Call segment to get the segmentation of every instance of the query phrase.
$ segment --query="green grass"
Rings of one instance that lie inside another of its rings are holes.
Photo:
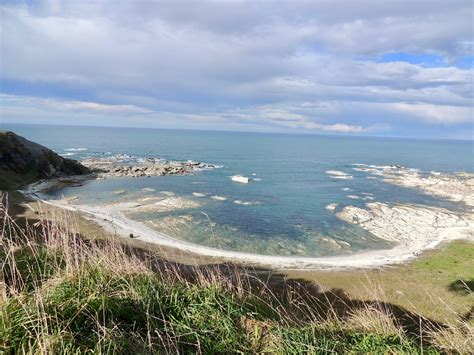
[[[278,329],[278,334],[281,338],[285,348],[277,349],[289,353],[345,353],[349,352],[358,353],[404,353],[417,354],[421,352],[420,346],[409,342],[397,335],[390,336],[375,334],[366,334],[348,331],[344,332],[331,331],[317,326],[283,329]],[[436,349],[432,348],[423,349],[425,353],[437,353]]]
[[[421,260],[417,260],[411,264],[414,270],[428,271],[438,273],[448,282],[452,281],[455,278],[474,278],[474,271],[471,267],[473,266],[472,262],[474,259],[474,246],[466,242],[460,241],[452,243],[446,247],[443,253],[435,253],[429,257]]]
[[[120,275],[97,265],[82,265],[79,274],[65,275],[63,270],[39,283],[29,279],[30,287],[24,289],[20,296],[10,298],[3,307],[0,330],[1,348],[7,353],[14,353],[22,349],[36,353],[45,347],[52,353],[95,351],[109,353],[155,352],[176,350],[182,353],[194,353],[198,351],[206,353],[271,351],[276,352],[384,352],[391,351],[416,353],[422,351],[417,344],[399,335],[390,336],[351,331],[316,323],[310,326],[290,325],[292,320],[267,317],[267,303],[251,295],[240,296],[217,285],[202,286],[167,280],[154,273]],[[53,257],[48,257],[48,252],[43,249],[39,255],[40,260],[29,269],[41,268],[34,273],[39,276]],[[251,320],[267,330],[261,333],[256,325],[251,329],[245,326],[244,320]],[[38,285],[34,292],[41,294],[40,298],[32,294],[31,283]],[[23,253],[23,261],[32,260]]]
[[[37,180],[39,176],[38,172],[34,169],[25,172],[19,173],[4,169],[2,168],[0,176],[0,188],[7,191],[17,189],[22,187]]]
[[[224,273],[213,267],[180,269],[169,263],[156,264],[154,260],[140,257],[121,245],[110,243],[83,242],[77,235],[55,223],[43,222],[39,229],[26,231],[11,224],[2,233],[2,280],[5,286],[2,295],[0,318],[0,353],[114,353],[118,354],[139,353],[260,353],[438,353],[445,351],[464,351],[456,346],[470,333],[461,333],[455,328],[437,343],[405,331],[389,311],[375,304],[340,316],[329,306],[320,308],[316,300],[289,286],[277,293],[264,283],[254,280],[254,275],[241,273],[242,269]]]
[[[354,270],[329,272],[313,271],[289,271],[289,277],[299,278],[313,282],[325,289],[342,288],[351,298],[361,300],[374,299],[374,290],[378,289],[379,293],[375,298],[420,314],[437,322],[453,322],[471,312],[474,301],[474,243],[467,241],[459,240],[444,244],[435,250],[427,251],[420,257],[406,264],[392,266],[379,270],[366,270],[360,271]]]

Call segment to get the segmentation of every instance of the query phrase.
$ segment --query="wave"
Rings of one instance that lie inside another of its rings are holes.
[[[231,180],[237,182],[247,184],[249,183],[249,178],[245,176],[239,175],[233,175],[235,176],[230,176]]]
[[[328,170],[327,169],[326,174],[338,176],[345,176],[349,174],[346,173],[341,171],[333,170]]]
[[[210,197],[212,198],[210,199],[213,199],[219,201],[226,201],[227,199],[227,197],[215,195],[214,195]]]
[[[67,148],[63,150],[65,151],[69,151],[73,152],[80,151],[86,151],[89,149],[87,148]]]
[[[367,164],[355,163],[350,165],[354,166],[353,171],[364,172],[369,173],[373,175],[382,176],[387,172],[394,173],[392,172],[407,171],[413,173],[419,173],[419,169],[412,168],[408,168],[401,165],[396,164],[390,165],[379,165]]]
[[[342,176],[331,176],[331,178],[336,179],[348,180],[353,179],[353,176],[349,175],[346,175]]]
[[[341,179],[348,180],[353,178],[354,177],[344,172],[335,170],[328,170],[327,169],[326,174],[330,175],[331,178],[336,179]]]
[[[237,200],[232,201],[236,204],[241,205],[249,206],[250,205],[258,205],[262,203],[259,201],[247,201]]]

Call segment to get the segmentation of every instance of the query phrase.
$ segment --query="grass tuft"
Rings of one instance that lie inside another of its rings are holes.
[[[0,206],[0,217],[2,222],[1,277],[0,352],[13,353],[230,353],[238,352],[251,353],[271,352],[284,353],[413,353],[447,351],[463,352],[470,349],[463,341],[473,333],[467,321],[454,328],[447,327],[426,329],[425,338],[406,332],[388,308],[376,304],[362,308],[351,308],[342,316],[333,301],[316,299],[299,282],[289,283],[282,289],[276,289],[267,281],[263,281],[250,272],[232,265],[181,268],[174,264],[144,256],[114,241],[86,241],[81,238],[73,216],[65,212],[58,213],[56,219],[40,221],[32,228],[20,228],[8,214],[5,206]]]

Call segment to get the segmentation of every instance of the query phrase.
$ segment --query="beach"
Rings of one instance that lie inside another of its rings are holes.
[[[124,211],[144,212],[150,210],[164,211],[183,208],[198,207],[194,202],[168,194],[160,198],[144,198],[140,202],[118,203],[98,207],[80,204],[71,204],[70,201],[45,199],[41,192],[47,186],[39,184],[25,191],[27,195],[48,204],[71,211],[76,211],[103,227],[108,232],[126,238],[132,238],[145,242],[176,249],[185,252],[210,258],[218,262],[233,262],[245,265],[282,269],[330,270],[375,268],[407,262],[418,256],[424,251],[434,248],[442,243],[457,239],[474,240],[474,215],[470,203],[473,193],[472,175],[462,174],[444,175],[433,173],[428,176],[423,176],[403,167],[391,167],[384,168],[363,168],[369,173],[385,179],[391,183],[406,184],[427,194],[436,194],[462,203],[466,202],[466,208],[454,211],[439,207],[426,206],[411,204],[390,204],[373,201],[366,202],[364,208],[348,205],[337,211],[337,204],[330,205],[327,209],[336,215],[339,219],[362,228],[376,236],[394,244],[394,248],[356,252],[346,255],[326,257],[311,257],[264,255],[226,250],[199,245],[172,237],[126,216]],[[463,186],[463,200],[459,201],[459,185]],[[431,189],[433,184],[441,187],[436,190]],[[218,195],[210,198],[222,200]],[[430,180],[430,184],[426,184],[425,179]]]
[[[471,146],[468,142],[446,142],[390,140],[360,139],[345,137],[313,137],[212,132],[182,132],[134,130],[135,138],[123,140],[123,129],[81,128],[83,135],[67,129],[32,127],[16,127],[40,141],[48,141],[57,155],[71,157],[89,168],[89,173],[78,178],[65,173],[54,179],[49,178],[26,189],[25,194],[45,203],[80,213],[111,233],[134,242],[161,246],[214,262],[232,261],[242,264],[280,269],[324,270],[328,269],[373,268],[403,263],[446,241],[457,239],[472,240],[473,221],[474,177],[470,158]]]

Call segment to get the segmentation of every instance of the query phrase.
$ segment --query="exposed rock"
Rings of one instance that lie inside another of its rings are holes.
[[[336,242],[343,247],[350,248],[351,246],[351,244],[345,241],[339,240]]]
[[[131,163],[120,156],[114,157],[85,159],[80,162],[97,173],[98,178],[123,177],[143,177],[171,175],[183,175],[191,173],[194,171],[199,170],[215,168],[216,166],[200,162],[189,161],[185,162],[171,161],[165,161],[153,158],[149,158]]]
[[[383,166],[360,164],[355,164],[354,170],[368,173],[376,176],[369,176],[368,178],[379,176],[386,182],[401,186],[420,189],[426,193],[435,196],[441,197],[458,202],[462,202],[469,206],[474,206],[474,174],[470,173],[465,173],[445,174],[438,172],[422,173],[416,169],[404,167],[400,165],[391,165]]]
[[[63,158],[47,148],[8,131],[0,131],[0,190],[16,189],[41,179],[46,179],[62,177],[74,175],[82,175],[90,173],[89,169],[78,162],[74,160]]]
[[[366,204],[367,209],[351,206],[346,206],[340,212],[336,214],[339,218],[345,221],[359,226],[367,230],[380,238],[397,243],[407,243],[422,242],[426,244],[433,240],[434,241],[444,230],[448,230],[454,228],[461,228],[467,231],[471,229],[471,234],[470,238],[473,238],[474,215],[471,213],[455,213],[442,208],[408,205],[389,205],[378,202]]]
[[[110,207],[117,211],[120,211],[128,213],[141,213],[152,212],[156,213],[161,212],[168,212],[183,209],[192,209],[200,207],[199,203],[190,199],[179,197],[154,197],[150,198],[141,199],[141,201],[121,202],[109,205]]]
[[[384,180],[390,183],[407,187],[418,188],[429,194],[440,197],[446,198],[453,201],[462,202],[470,206],[474,206],[474,174],[465,173],[449,174],[432,173],[427,176],[423,176],[417,172],[412,172],[405,169],[398,169],[398,171],[384,173]]]

